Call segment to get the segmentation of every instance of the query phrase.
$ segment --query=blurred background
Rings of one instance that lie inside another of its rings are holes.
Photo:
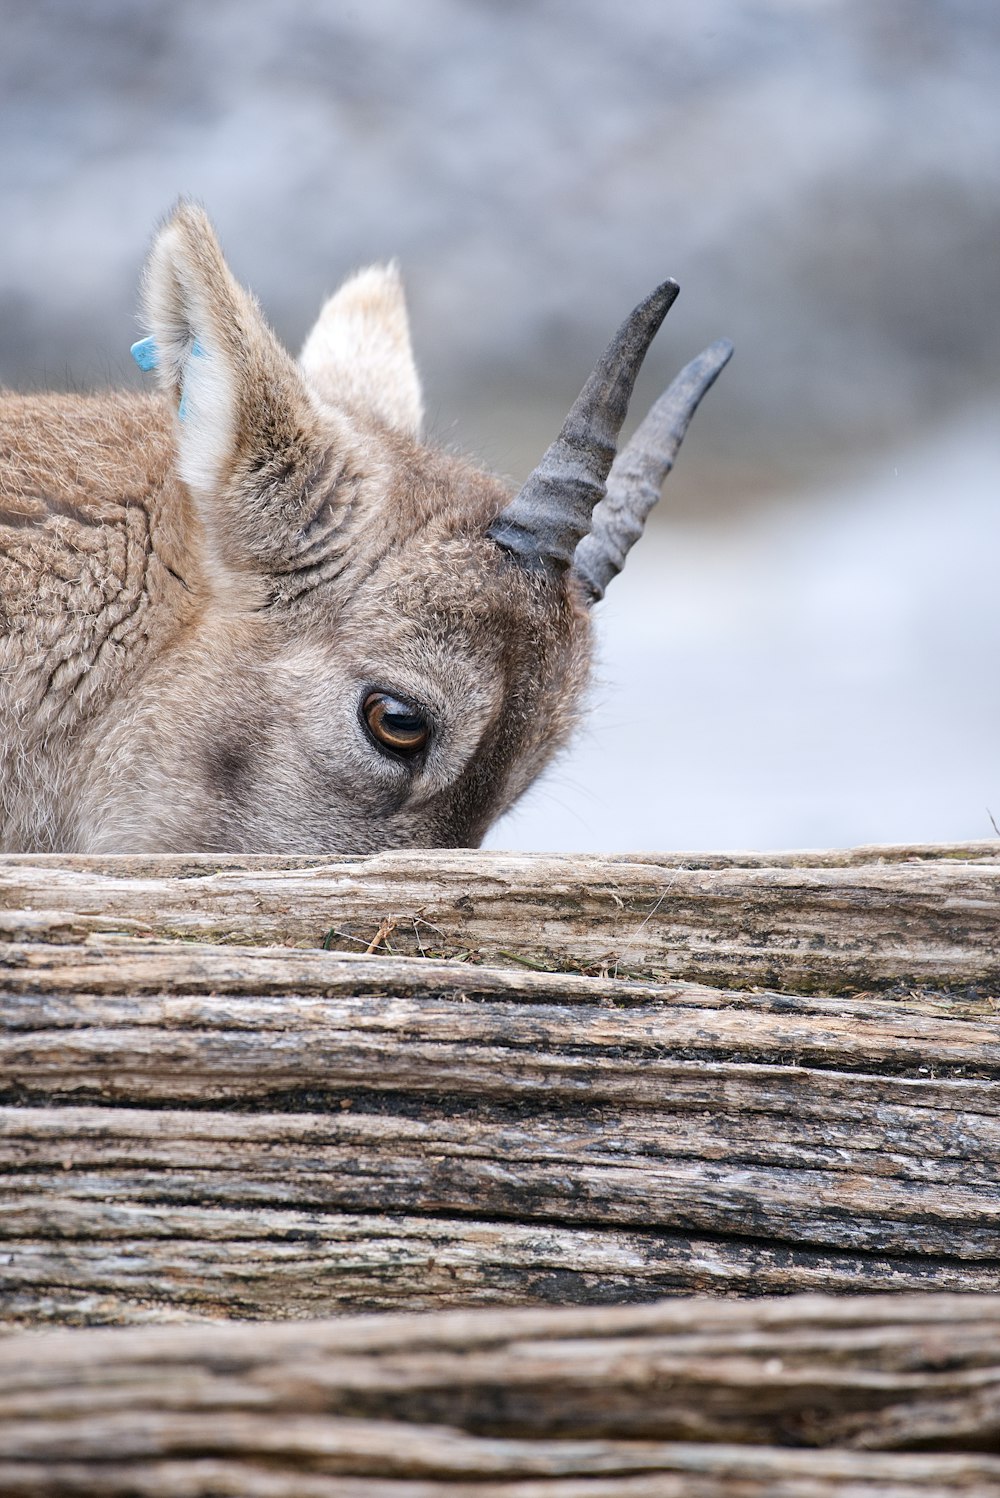
[[[296,349],[325,295],[356,265],[397,255],[403,265],[433,438],[518,481],[537,461],[610,333],[635,302],[668,273],[683,290],[647,362],[632,409],[637,420],[680,365],[719,334],[734,338],[737,355],[697,416],[650,529],[597,613],[601,655],[590,713],[574,748],[490,836],[494,847],[602,850],[758,848],[995,837],[1000,814],[1000,9],[995,0],[512,0],[168,0],[1,0],[0,381],[24,389],[131,384],[137,277],[154,224],[181,193],[207,204],[237,275],[255,289],[281,336]]]

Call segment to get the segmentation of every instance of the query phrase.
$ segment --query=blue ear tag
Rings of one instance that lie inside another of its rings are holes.
[[[134,343],[131,347],[130,352],[135,362],[141,370],[147,372],[155,369],[158,361],[158,353],[154,337],[146,337]]]
[[[149,336],[134,343],[130,349],[131,356],[141,370],[148,372],[156,369],[158,362],[158,352],[154,337]],[[184,421],[187,414],[187,404],[186,393],[182,390],[178,411],[179,420]],[[206,358],[205,350],[198,340],[194,340],[191,349],[191,357]]]

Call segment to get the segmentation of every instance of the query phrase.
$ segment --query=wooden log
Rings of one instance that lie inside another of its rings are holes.
[[[0,933],[13,940],[74,940],[97,930],[244,943],[275,943],[450,957],[460,953],[495,965],[520,961],[562,970],[822,992],[904,991],[915,986],[994,993],[1000,977],[1000,867],[994,842],[953,848],[869,851],[862,856],[766,859],[559,856],[445,851],[390,854],[334,861],[255,859],[72,859],[25,856],[0,859]]]
[[[302,1318],[342,1308],[501,1305],[502,1313],[273,1325],[0,1336],[0,1493],[413,1498],[470,1492],[522,1498],[682,1495],[995,1493],[1000,1485],[1000,1298],[993,1296],[674,1302],[632,1309],[516,1313],[512,1303],[634,1301],[695,1288],[742,1295],[807,1287],[1000,1289],[1000,1074],[994,941],[998,870],[993,845],[781,858],[587,860],[577,887],[575,861],[450,854],[377,860],[5,860],[0,867],[0,929],[19,939],[0,952],[0,1309],[10,1322]],[[196,944],[190,935],[311,944],[335,904],[340,942],[373,948],[372,955]],[[383,956],[392,944],[424,957]]]
[[[4,1195],[15,1185],[32,1196],[104,1202],[111,1192],[116,1200],[229,1207],[256,1204],[294,1210],[403,1212],[666,1228],[868,1253],[952,1257],[996,1264],[1000,1225],[996,1165],[942,1160],[916,1140],[909,1158],[887,1162],[882,1144],[830,1147],[787,1140],[758,1125],[741,1151],[729,1138],[709,1144],[697,1122],[673,1136],[673,1119],[665,1113],[643,1121],[619,1114],[511,1122],[483,1110],[472,1117],[407,1117],[369,1107],[336,1116],[184,1110],[68,1108],[3,1110]]]
[[[412,1478],[349,1475],[344,1469],[358,1444],[366,1457],[366,1444],[337,1429],[337,1449],[346,1453],[337,1475],[317,1475],[317,1460],[333,1468],[326,1451],[318,1458],[305,1451],[301,1458],[201,1458],[116,1462],[0,1462],[0,1482],[5,1498],[944,1498],[997,1498],[997,1459],[979,1454],[895,1454],[671,1443],[621,1454],[603,1443],[584,1441],[549,1454],[538,1444],[526,1450],[514,1443],[462,1441],[439,1435],[403,1443],[399,1465],[408,1459],[423,1475]],[[481,1473],[501,1471],[508,1456],[511,1470],[560,1468],[569,1476],[483,1479]],[[367,1444],[398,1441],[394,1427],[378,1427]],[[473,1471],[462,1469],[463,1455]]]
[[[7,1326],[143,1324],[226,1318],[302,1318],[368,1309],[422,1309],[494,1305],[627,1304],[697,1289],[722,1295],[780,1294],[804,1287],[855,1293],[877,1287],[882,1293],[929,1285],[986,1293],[999,1284],[995,1265],[882,1254],[871,1256],[666,1232],[568,1228],[459,1218],[282,1212],[264,1208],[198,1209],[157,1206],[81,1207],[73,1201],[48,1209],[36,1199],[11,1202],[0,1259],[5,1271],[3,1307]]]
[[[94,938],[79,946],[10,945],[0,955],[0,1315],[23,1322],[163,1319],[175,1316],[310,1316],[341,1308],[647,1300],[660,1294],[709,1289],[743,1293],[804,1289],[1000,1289],[1000,1042],[991,1001],[980,994],[867,999],[720,990],[684,982],[659,985],[401,958]]]
[[[1000,1483],[1000,1297],[805,1297],[752,1303],[676,1301],[635,1309],[484,1313],[354,1318],[295,1326],[164,1328],[15,1335],[0,1341],[0,1488],[8,1498],[61,1494],[297,1498],[432,1498],[470,1492],[531,1498],[590,1498],[596,1495],[830,1495],[995,1494]]]

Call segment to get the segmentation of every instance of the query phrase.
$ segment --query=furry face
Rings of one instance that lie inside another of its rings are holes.
[[[566,741],[580,709],[590,662],[589,606],[625,556],[621,515],[634,530],[677,449],[660,436],[651,479],[635,447],[626,489],[607,474],[636,368],[674,292],[662,287],[624,327],[534,478],[514,499],[492,478],[420,444],[421,398],[399,278],[393,268],[362,271],[327,302],[297,364],[278,344],[252,298],[232,279],[204,213],[183,204],[159,233],[146,274],[147,362],[155,366],[159,396],[5,397],[0,403],[5,439],[0,481],[0,847],[6,850],[367,852],[389,847],[475,845]],[[684,420],[728,355],[720,348]]]

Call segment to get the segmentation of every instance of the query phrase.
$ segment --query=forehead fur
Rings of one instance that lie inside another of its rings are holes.
[[[314,589],[299,599],[289,623],[300,642],[304,631],[342,686],[350,682],[359,697],[369,686],[409,696],[430,712],[448,746],[448,783],[435,827],[441,841],[475,838],[534,778],[565,741],[581,710],[590,654],[590,615],[575,585],[545,569],[529,570],[490,539],[485,529],[509,497],[503,485],[460,460],[394,440],[380,447],[377,485],[355,475],[356,508],[344,544],[348,555],[334,585]],[[422,795],[422,811],[434,814]]]
[[[460,459],[381,435],[371,480],[364,472],[365,452],[357,451],[352,476],[355,510],[343,542],[350,570],[364,575],[339,588],[341,620],[383,624],[391,634],[393,621],[420,624],[425,635],[431,633],[464,645],[469,655],[484,662],[506,656],[511,666],[524,654],[538,667],[555,667],[566,650],[586,647],[590,614],[572,580],[544,568],[528,569],[487,535],[487,527],[511,497],[505,485]],[[315,601],[324,614],[331,601],[320,596]]]

